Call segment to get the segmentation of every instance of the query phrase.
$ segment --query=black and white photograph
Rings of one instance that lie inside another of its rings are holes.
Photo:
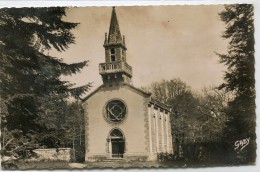
[[[130,169],[134,168],[159,169],[163,168],[176,169],[201,169],[219,167],[249,167],[248,171],[254,171],[257,164],[256,70],[255,45],[258,40],[255,36],[256,3],[243,1],[239,3],[200,4],[122,5],[115,4],[103,5],[77,5],[6,6],[0,6],[0,54],[1,138],[1,170],[51,170]]]

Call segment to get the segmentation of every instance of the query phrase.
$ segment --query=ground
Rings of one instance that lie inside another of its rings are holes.
[[[187,164],[184,162],[177,162],[179,161],[171,162],[140,162],[134,161],[136,162],[116,161],[95,162],[81,163],[71,163],[63,161],[47,161],[33,162],[15,161],[17,162],[13,162],[17,167],[18,168],[13,168],[9,166],[9,170],[10,169],[28,170],[37,169],[80,169],[101,168],[175,168],[196,167],[203,167],[208,166],[210,165],[191,163],[193,164]],[[2,165],[2,169],[8,168],[8,166],[4,167],[3,163]],[[217,163],[213,165],[217,166]]]

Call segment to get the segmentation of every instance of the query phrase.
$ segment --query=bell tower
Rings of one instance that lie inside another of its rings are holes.
[[[115,84],[126,83],[130,84],[133,82],[131,81],[132,75],[132,67],[126,63],[126,50],[127,50],[125,42],[125,37],[123,36],[122,38],[120,31],[118,22],[116,14],[115,7],[113,7],[112,12],[109,30],[109,34],[105,33],[105,39],[103,47],[105,48],[105,63],[100,63],[99,66],[99,73],[102,77],[103,83],[106,85],[111,85]]]

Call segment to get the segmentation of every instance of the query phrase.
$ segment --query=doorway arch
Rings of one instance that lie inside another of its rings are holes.
[[[110,154],[110,158],[122,158],[124,157],[125,147],[125,138],[123,132],[118,128],[113,128],[109,133],[108,139],[109,145],[108,149]]]

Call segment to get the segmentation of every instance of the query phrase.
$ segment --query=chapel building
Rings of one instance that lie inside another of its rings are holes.
[[[115,9],[113,6],[109,30],[109,35],[105,34],[105,40],[103,46],[105,50],[105,63],[99,64],[99,73],[103,79],[103,84],[90,94],[83,100],[83,104],[85,112],[85,161],[102,161],[108,159],[116,159],[137,160],[150,161],[157,160],[157,153],[173,153],[171,128],[170,119],[170,111],[169,107],[152,98],[152,94],[132,86],[132,68],[127,62],[125,37],[121,35]]]

